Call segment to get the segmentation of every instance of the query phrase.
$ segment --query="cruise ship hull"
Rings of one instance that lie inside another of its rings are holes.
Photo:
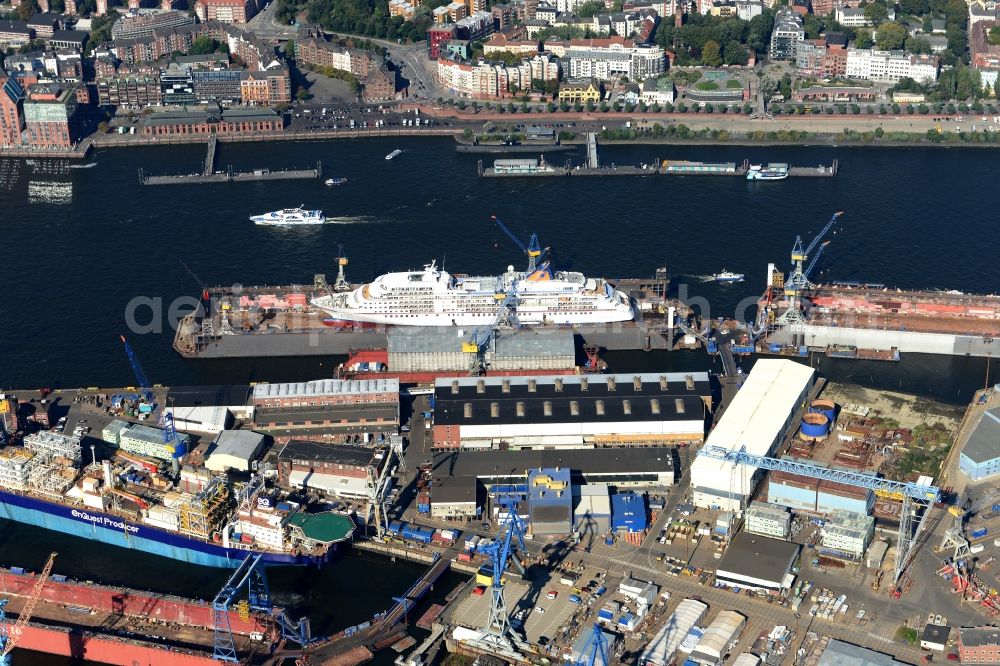
[[[475,313],[409,314],[404,317],[352,310],[329,309],[317,304],[322,309],[333,318],[349,322],[360,322],[398,326],[459,327],[489,327],[496,318],[496,313]],[[546,325],[582,325],[611,324],[631,321],[635,318],[632,312],[601,311],[596,313],[555,313],[551,311],[534,312],[517,309],[517,321],[519,325],[541,326]]]
[[[300,555],[230,548],[206,542],[138,523],[127,521],[117,516],[87,508],[72,507],[0,490],[0,518],[31,525],[73,536],[119,547],[126,548],[202,566],[222,568],[235,568],[245,559],[248,553],[261,554],[263,563],[290,566],[321,565],[328,561],[329,553],[322,555]]]

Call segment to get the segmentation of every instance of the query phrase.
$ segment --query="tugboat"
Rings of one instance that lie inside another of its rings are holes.
[[[744,274],[734,273],[724,269],[719,273],[712,275],[714,281],[722,283],[731,283],[742,282],[744,279]]]

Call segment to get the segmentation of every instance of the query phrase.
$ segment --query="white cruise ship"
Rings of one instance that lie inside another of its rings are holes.
[[[339,320],[397,325],[428,326],[490,326],[506,303],[513,303],[513,319],[520,325],[563,324],[588,324],[630,321],[635,317],[628,296],[601,279],[588,278],[577,272],[552,272],[547,262],[529,273],[515,272],[512,265],[502,276],[477,277],[448,274],[432,262],[419,271],[388,273],[350,292],[322,295],[313,300],[314,305]]]
[[[258,225],[295,226],[304,225],[321,225],[325,223],[326,219],[321,210],[306,210],[301,206],[297,208],[285,209],[252,216],[249,219]]]

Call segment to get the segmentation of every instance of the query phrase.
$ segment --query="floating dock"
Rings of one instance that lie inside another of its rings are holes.
[[[209,137],[204,165],[201,174],[157,175],[147,175],[142,167],[138,170],[140,185],[166,185],[228,183],[319,179],[322,175],[322,166],[318,160],[314,169],[283,170],[257,169],[247,172],[235,172],[230,165],[225,171],[216,171],[215,167],[218,139],[214,135]]]
[[[596,134],[590,133],[587,138],[587,159],[585,164],[575,166],[568,160],[561,166],[546,162],[544,158],[502,159],[495,160],[493,167],[486,167],[481,160],[477,165],[478,176],[486,178],[505,177],[603,176],[692,176],[726,176],[746,178],[751,168],[750,161],[719,163],[711,163],[681,160],[663,160],[656,158],[650,164],[632,165],[600,165],[599,161]],[[836,177],[840,166],[835,159],[832,164],[809,167],[782,165],[787,177]]]

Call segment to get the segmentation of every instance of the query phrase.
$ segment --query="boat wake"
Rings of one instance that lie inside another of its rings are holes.
[[[326,224],[373,224],[379,221],[366,216],[353,216],[331,217],[326,217]]]

